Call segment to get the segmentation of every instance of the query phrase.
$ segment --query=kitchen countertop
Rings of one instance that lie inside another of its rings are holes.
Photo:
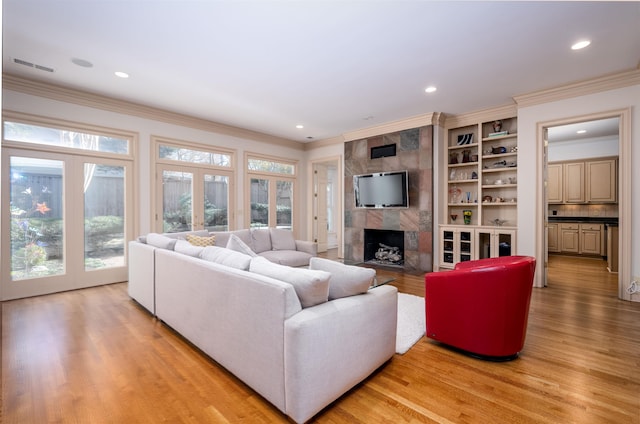
[[[551,215],[547,217],[549,222],[569,222],[592,223],[599,223],[611,225],[618,225],[618,217],[586,217],[564,216],[555,216]]]

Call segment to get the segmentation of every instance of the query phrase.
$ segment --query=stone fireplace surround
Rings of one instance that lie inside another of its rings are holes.
[[[404,260],[403,267],[406,272],[432,272],[433,207],[433,125],[421,127],[377,136],[345,143],[345,192],[344,263],[355,264],[363,263],[365,259],[365,244],[364,229],[371,229],[402,231],[404,235]],[[355,207],[353,187],[353,176],[368,173],[398,171],[409,170],[409,208],[364,209]],[[396,143],[396,156],[370,159],[370,148]]]

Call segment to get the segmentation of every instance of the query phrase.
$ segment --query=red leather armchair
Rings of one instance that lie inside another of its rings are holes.
[[[514,360],[524,346],[536,259],[532,257],[522,256],[503,256],[505,257],[483,259],[458,263],[453,271],[428,273],[425,278],[426,335],[430,338],[485,359],[496,360]]]

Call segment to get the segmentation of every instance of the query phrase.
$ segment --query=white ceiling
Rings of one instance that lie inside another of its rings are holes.
[[[640,56],[640,2],[491,2],[363,0],[328,1],[302,0],[277,1],[95,0],[3,0],[3,72],[72,87],[303,142],[337,136],[344,133],[430,112],[459,114],[511,103],[513,96],[638,67]],[[570,51],[571,44],[585,37],[593,43],[581,51]],[[14,63],[15,58],[53,69],[53,73]],[[73,57],[92,63],[90,69],[72,63]],[[130,73],[128,80],[114,77],[114,70]],[[430,85],[438,86],[436,92],[428,95],[423,90]]]

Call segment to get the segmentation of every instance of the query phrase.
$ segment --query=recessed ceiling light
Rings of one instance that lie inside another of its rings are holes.
[[[303,125],[299,124],[295,126],[297,127],[295,128],[299,129],[303,129],[304,127]]]
[[[425,89],[426,94],[427,93],[432,93],[436,91],[438,89],[434,86],[430,86]]]
[[[587,131],[583,129],[584,130],[579,130],[578,129],[577,134],[583,134],[587,132]]]
[[[582,40],[584,41],[580,41],[572,45],[571,48],[573,50],[579,50],[584,48],[590,45],[591,43],[591,41],[587,40]]]
[[[129,78],[129,74],[120,71],[116,71],[115,74],[117,76],[121,78]]]

